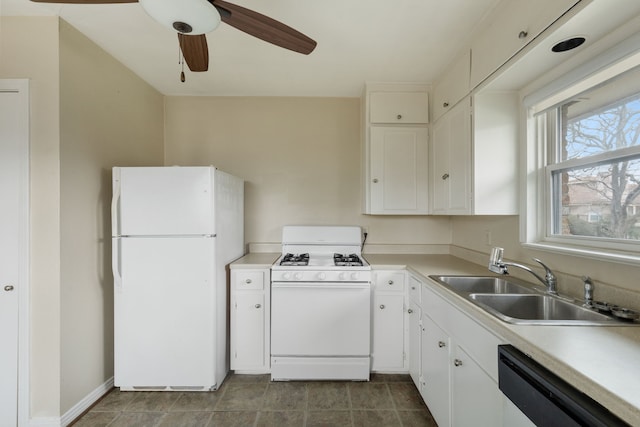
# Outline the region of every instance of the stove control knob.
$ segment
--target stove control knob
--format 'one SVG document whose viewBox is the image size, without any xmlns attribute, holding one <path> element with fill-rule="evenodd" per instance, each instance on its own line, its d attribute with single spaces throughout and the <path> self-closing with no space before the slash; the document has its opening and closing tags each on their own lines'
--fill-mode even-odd
<svg viewBox="0 0 640 427">
<path fill-rule="evenodd" d="M 341 273 L 339 273 L 339 279 L 341 280 L 345 280 L 347 278 L 347 274 L 343 272 Z"/>
<path fill-rule="evenodd" d="M 323 272 L 319 272 L 317 276 L 319 280 L 325 280 L 326 278 L 326 274 Z"/>
<path fill-rule="evenodd" d="M 357 280 L 359 276 L 359 273 L 355 272 L 353 273 L 351 273 L 351 279 L 353 280 Z"/>
<path fill-rule="evenodd" d="M 301 280 L 302 278 L 302 273 L 299 272 L 294 274 L 294 278 L 297 280 Z"/>
<path fill-rule="evenodd" d="M 283 273 L 282 278 L 285 280 L 289 280 L 291 278 L 291 274 L 287 272 L 285 273 Z"/>
</svg>

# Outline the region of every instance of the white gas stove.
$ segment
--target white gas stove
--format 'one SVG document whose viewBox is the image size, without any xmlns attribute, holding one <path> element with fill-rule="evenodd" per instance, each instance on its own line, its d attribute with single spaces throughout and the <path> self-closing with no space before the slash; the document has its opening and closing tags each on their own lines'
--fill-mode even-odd
<svg viewBox="0 0 640 427">
<path fill-rule="evenodd" d="M 369 380 L 370 352 L 371 266 L 361 257 L 362 243 L 362 233 L 359 226 L 284 226 L 283 231 L 283 242 L 282 255 L 272 266 L 271 372 L 273 380 L 333 380 L 338 379 Z"/>
</svg>

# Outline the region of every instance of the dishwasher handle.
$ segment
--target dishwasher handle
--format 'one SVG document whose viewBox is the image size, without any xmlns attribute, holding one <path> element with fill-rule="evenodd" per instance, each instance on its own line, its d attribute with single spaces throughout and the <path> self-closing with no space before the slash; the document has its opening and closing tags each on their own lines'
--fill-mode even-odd
<svg viewBox="0 0 640 427">
<path fill-rule="evenodd" d="M 603 406 L 562 379 L 511 345 L 499 345 L 498 350 L 498 362 L 499 388 L 527 417 L 537 425 L 548 427 L 561 427 L 580 426 L 599 427 L 630 426 Z"/>
</svg>

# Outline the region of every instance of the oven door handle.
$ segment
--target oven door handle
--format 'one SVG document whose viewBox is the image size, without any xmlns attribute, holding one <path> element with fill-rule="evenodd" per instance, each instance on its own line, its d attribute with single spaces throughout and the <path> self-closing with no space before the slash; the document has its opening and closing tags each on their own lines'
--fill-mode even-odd
<svg viewBox="0 0 640 427">
<path fill-rule="evenodd" d="M 368 289 L 371 285 L 368 283 L 347 283 L 335 282 L 307 283 L 309 282 L 301 283 L 276 282 L 272 282 L 271 287 L 274 288 L 289 289 L 287 288 L 304 289 L 316 289 L 320 288 L 327 289 Z"/>
</svg>

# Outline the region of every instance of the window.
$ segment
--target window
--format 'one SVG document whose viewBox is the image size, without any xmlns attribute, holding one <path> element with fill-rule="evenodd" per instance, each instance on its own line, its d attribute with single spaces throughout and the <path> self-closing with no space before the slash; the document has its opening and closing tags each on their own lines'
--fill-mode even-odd
<svg viewBox="0 0 640 427">
<path fill-rule="evenodd" d="M 526 243 L 554 246 L 565 251 L 577 250 L 585 254 L 610 254 L 640 262 L 640 189 L 640 65 L 640 54 L 637 59 L 633 67 L 619 65 L 608 67 L 602 79 L 593 79 L 586 85 L 584 79 L 530 107 L 530 127 L 527 165 L 537 178 L 527 178 L 528 207 L 536 203 L 535 213 L 526 211 L 524 229 Z"/>
</svg>

